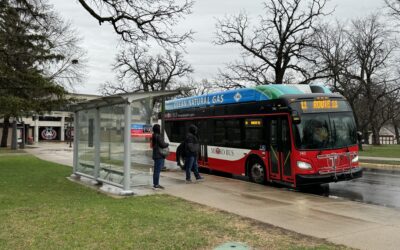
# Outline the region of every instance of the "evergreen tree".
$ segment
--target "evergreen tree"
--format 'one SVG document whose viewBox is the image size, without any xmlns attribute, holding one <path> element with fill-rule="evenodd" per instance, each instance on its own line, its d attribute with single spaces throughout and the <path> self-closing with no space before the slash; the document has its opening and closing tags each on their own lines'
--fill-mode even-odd
<svg viewBox="0 0 400 250">
<path fill-rule="evenodd" d="M 1 147 L 6 147 L 8 134 L 9 122 L 11 117 L 17 118 L 26 115 L 30 112 L 41 112 L 50 110 L 65 103 L 64 97 L 66 93 L 65 89 L 61 86 L 57 84 L 44 74 L 43 69 L 45 64 L 51 62 L 56 62 L 63 59 L 63 54 L 54 53 L 54 46 L 50 38 L 48 30 L 48 6 L 44 5 L 41 1 L 31 0 L 0 0 L 0 117 L 4 117 L 4 123 Z"/>
</svg>

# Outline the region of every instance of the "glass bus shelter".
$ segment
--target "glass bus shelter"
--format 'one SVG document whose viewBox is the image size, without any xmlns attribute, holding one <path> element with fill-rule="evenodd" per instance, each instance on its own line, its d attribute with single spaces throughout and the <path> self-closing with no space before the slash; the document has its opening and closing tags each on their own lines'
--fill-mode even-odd
<svg viewBox="0 0 400 250">
<path fill-rule="evenodd" d="M 150 147 L 151 129 L 152 125 L 158 121 L 158 117 L 153 115 L 153 99 L 180 94 L 180 90 L 168 91 L 131 93 L 109 96 L 75 104 L 71 106 L 75 116 L 74 123 L 73 173 L 72 177 L 84 177 L 92 179 L 96 183 L 104 183 L 122 188 L 121 195 L 128 195 L 133 194 L 132 187 L 146 184 L 140 176 L 145 171 L 136 171 L 135 166 L 141 167 L 132 163 L 149 162 L 152 152 Z"/>
</svg>

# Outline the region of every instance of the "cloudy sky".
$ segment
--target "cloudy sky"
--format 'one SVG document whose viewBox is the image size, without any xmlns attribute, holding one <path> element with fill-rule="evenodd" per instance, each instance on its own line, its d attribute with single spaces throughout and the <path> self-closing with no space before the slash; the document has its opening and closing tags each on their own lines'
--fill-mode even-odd
<svg viewBox="0 0 400 250">
<path fill-rule="evenodd" d="M 194 6 L 193 12 L 180 26 L 180 28 L 187 29 L 192 29 L 195 33 L 193 42 L 187 45 L 187 51 L 186 60 L 191 63 L 195 71 L 193 78 L 200 80 L 205 78 L 212 79 L 216 76 L 219 68 L 224 68 L 224 64 L 232 61 L 238 58 L 239 52 L 238 48 L 233 46 L 229 47 L 219 46 L 213 44 L 216 19 L 220 19 L 227 15 L 235 14 L 244 11 L 252 17 L 253 24 L 257 20 L 257 16 L 262 15 L 262 0 L 197 0 Z M 88 63 L 87 72 L 87 76 L 83 84 L 76 86 L 75 91 L 79 93 L 94 94 L 98 94 L 99 85 L 107 81 L 114 81 L 115 74 L 112 72 L 111 67 L 120 44 L 119 38 L 113 31 L 109 25 L 105 24 L 99 26 L 98 22 L 87 13 L 80 5 L 77 1 L 53 0 L 49 0 L 50 4 L 54 5 L 55 10 L 66 20 L 70 20 L 82 38 L 82 46 L 87 52 Z M 355 17 L 359 17 L 367 15 L 382 8 L 385 0 L 330 0 L 329 9 L 335 8 L 335 11 L 330 18 L 347 21 Z"/>
</svg>

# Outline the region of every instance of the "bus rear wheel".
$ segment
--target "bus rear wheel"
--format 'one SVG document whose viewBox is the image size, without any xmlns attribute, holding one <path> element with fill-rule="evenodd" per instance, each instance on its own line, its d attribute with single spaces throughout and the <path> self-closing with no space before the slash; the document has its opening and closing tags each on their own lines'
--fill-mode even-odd
<svg viewBox="0 0 400 250">
<path fill-rule="evenodd" d="M 259 160 L 255 160 L 251 162 L 249 166 L 249 177 L 251 181 L 260 184 L 264 184 L 265 182 L 265 167 L 263 163 L 262 164 Z"/>
</svg>

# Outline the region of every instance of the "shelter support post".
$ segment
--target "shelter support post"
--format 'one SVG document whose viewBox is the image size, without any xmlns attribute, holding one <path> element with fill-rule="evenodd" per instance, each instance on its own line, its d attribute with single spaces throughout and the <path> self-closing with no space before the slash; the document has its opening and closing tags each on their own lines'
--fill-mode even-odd
<svg viewBox="0 0 400 250">
<path fill-rule="evenodd" d="M 79 112 L 74 112 L 74 127 L 73 146 L 73 172 L 72 177 L 77 177 L 76 173 L 77 171 L 79 161 L 78 157 L 79 143 L 79 121 L 78 123 L 79 117 Z"/>
<path fill-rule="evenodd" d="M 125 104 L 124 125 L 124 170 L 123 185 L 123 189 L 122 194 L 125 195 L 132 195 L 133 193 L 134 192 L 130 190 L 130 182 L 131 174 L 130 176 L 131 168 L 131 115 L 132 117 L 131 110 L 131 103 L 129 102 Z"/>
<path fill-rule="evenodd" d="M 61 141 L 65 141 L 65 117 L 63 114 L 61 118 L 60 131 L 60 139 Z"/>
<path fill-rule="evenodd" d="M 94 145 L 95 149 L 94 156 L 94 177 L 96 184 L 99 177 L 100 169 L 100 129 L 101 125 L 100 114 L 100 109 L 96 107 L 94 123 Z"/>
</svg>

